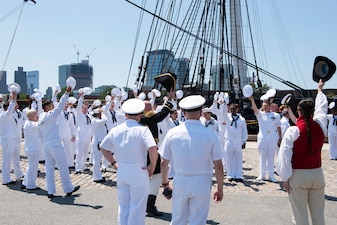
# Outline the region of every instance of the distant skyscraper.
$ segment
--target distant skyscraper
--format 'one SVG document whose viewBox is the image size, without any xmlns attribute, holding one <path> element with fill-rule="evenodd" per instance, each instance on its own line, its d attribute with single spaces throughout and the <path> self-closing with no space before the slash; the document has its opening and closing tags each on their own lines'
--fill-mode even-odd
<svg viewBox="0 0 337 225">
<path fill-rule="evenodd" d="M 6 71 L 0 71 L 0 74 L 2 74 L 2 77 L 0 79 L 0 93 L 4 94 L 7 93 L 8 93 L 7 82 L 7 75 Z"/>
<path fill-rule="evenodd" d="M 60 67 L 59 65 L 59 69 L 58 71 L 59 75 L 59 79 L 58 80 L 59 84 L 61 87 L 65 87 L 66 85 L 66 81 L 69 76 L 70 76 L 71 72 L 71 65 L 61 65 Z"/>
<path fill-rule="evenodd" d="M 183 84 L 184 85 L 190 84 L 189 83 L 189 72 L 190 60 L 187 58 L 176 58 L 178 59 L 174 59 L 173 63 L 174 71 L 177 77 L 177 81 L 176 82 L 177 88 L 181 88 Z"/>
<path fill-rule="evenodd" d="M 19 70 L 15 71 L 14 78 L 14 82 L 18 83 L 21 87 L 21 91 L 20 93 L 24 94 L 28 94 L 27 89 L 27 78 L 26 73 L 27 72 L 23 71 L 23 67 L 18 67 L 18 69 Z"/>
<path fill-rule="evenodd" d="M 220 74 L 220 65 L 216 65 L 212 66 L 212 71 L 211 86 L 210 90 L 217 91 L 230 91 L 230 75 L 229 66 L 231 66 L 231 71 L 233 71 L 233 66 L 228 64 L 226 64 L 222 67 L 224 67 L 224 71 L 223 76 L 221 79 Z M 221 82 L 222 84 L 220 88 L 220 86 Z M 222 80 L 222 83 L 221 81 Z"/>
<path fill-rule="evenodd" d="M 163 73 L 172 72 L 173 68 L 174 53 L 171 51 L 167 50 L 163 49 L 165 50 L 157 50 L 148 52 L 148 61 L 146 67 L 147 68 L 146 72 L 146 76 L 144 88 L 150 89 L 154 87 L 155 81 L 154 82 L 154 77 Z"/>
<path fill-rule="evenodd" d="M 28 71 L 27 74 L 27 93 L 30 95 L 34 93 L 34 89 L 36 88 L 39 89 L 39 71 Z"/>
<path fill-rule="evenodd" d="M 46 91 L 46 95 L 44 97 L 45 99 L 50 100 L 51 99 L 53 95 L 53 91 L 51 87 L 48 87 Z"/>
<path fill-rule="evenodd" d="M 76 63 L 69 65 L 63 65 L 59 66 L 59 83 L 62 88 L 66 87 L 66 81 L 69 76 L 73 76 L 76 80 L 76 86 L 74 90 L 78 90 L 79 88 L 86 87 L 93 87 L 93 67 L 88 64 L 88 60 L 82 60 L 81 63 Z"/>
</svg>

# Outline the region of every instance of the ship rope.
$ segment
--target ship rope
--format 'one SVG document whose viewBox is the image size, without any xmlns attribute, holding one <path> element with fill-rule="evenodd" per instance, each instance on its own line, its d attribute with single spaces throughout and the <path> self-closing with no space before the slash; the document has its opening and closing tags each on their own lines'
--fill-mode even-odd
<svg viewBox="0 0 337 225">
<path fill-rule="evenodd" d="M 7 62 L 12 46 L 14 42 L 15 37 L 18 27 L 18 26 L 20 22 L 23 10 L 24 4 L 24 2 L 22 2 L 13 10 L 9 13 L 7 14 L 8 16 L 2 18 L 9 18 L 7 17 L 11 15 L 21 7 L 21 8 L 17 22 L 15 28 L 9 47 L 6 54 L 4 62 L 0 71 L 0 79 L 1 81 Z M 1 21 L 3 21 L 2 19 Z"/>
</svg>

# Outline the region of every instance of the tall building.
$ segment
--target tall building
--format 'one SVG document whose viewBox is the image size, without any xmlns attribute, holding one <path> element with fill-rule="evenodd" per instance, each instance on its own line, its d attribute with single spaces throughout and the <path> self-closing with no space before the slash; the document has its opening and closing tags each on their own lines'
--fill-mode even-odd
<svg viewBox="0 0 337 225">
<path fill-rule="evenodd" d="M 52 98 L 53 94 L 52 88 L 50 87 L 48 87 L 46 91 L 46 93 L 44 97 L 45 99 L 50 100 Z"/>
<path fill-rule="evenodd" d="M 69 76 L 70 76 L 71 72 L 71 65 L 61 65 L 60 67 L 59 65 L 59 68 L 58 72 L 59 76 L 58 80 L 59 84 L 61 87 L 65 87 L 66 85 L 66 81 Z"/>
<path fill-rule="evenodd" d="M 25 71 L 23 71 L 23 67 L 18 67 L 18 69 L 19 70 L 15 71 L 14 78 L 14 82 L 18 83 L 21 87 L 21 91 L 20 93 L 24 94 L 28 94 L 27 89 L 27 76 Z"/>
<path fill-rule="evenodd" d="M 28 71 L 27 74 L 27 94 L 30 95 L 34 93 L 34 89 L 36 88 L 39 89 L 39 71 Z"/>
<path fill-rule="evenodd" d="M 146 67 L 147 68 L 146 73 L 146 77 L 145 81 L 144 88 L 148 89 L 152 89 L 154 87 L 155 83 L 154 77 L 163 73 L 170 72 L 172 72 L 173 68 L 174 53 L 171 51 L 164 49 L 162 50 L 156 50 L 148 52 L 148 59 Z"/>
<path fill-rule="evenodd" d="M 183 85 L 189 84 L 189 76 L 190 64 L 190 60 L 187 58 L 177 58 L 173 60 L 174 73 L 176 74 L 177 78 L 176 82 L 177 88 L 179 88 Z"/>
<path fill-rule="evenodd" d="M 7 93 L 8 93 L 7 82 L 7 75 L 6 71 L 0 71 L 0 93 L 4 94 Z"/>
<path fill-rule="evenodd" d="M 213 65 L 211 71 L 212 71 L 211 84 L 210 90 L 217 91 L 230 91 L 230 69 L 233 73 L 233 65 L 227 64 L 226 63 L 223 67 L 224 71 L 223 73 L 223 77 L 220 77 L 220 65 Z M 221 87 L 220 85 L 221 83 Z"/>
<path fill-rule="evenodd" d="M 66 87 L 66 81 L 69 76 L 73 76 L 75 78 L 76 82 L 76 86 L 74 90 L 78 90 L 79 88 L 86 87 L 93 87 L 93 67 L 89 65 L 89 64 L 88 60 L 82 60 L 81 63 L 76 63 L 68 65 L 63 65 L 59 66 L 59 83 L 61 87 L 62 88 Z"/>
</svg>

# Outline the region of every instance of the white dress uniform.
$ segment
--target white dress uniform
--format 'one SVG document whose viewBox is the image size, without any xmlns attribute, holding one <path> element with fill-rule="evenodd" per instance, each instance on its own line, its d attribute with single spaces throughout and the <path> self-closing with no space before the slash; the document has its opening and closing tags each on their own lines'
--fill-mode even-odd
<svg viewBox="0 0 337 225">
<path fill-rule="evenodd" d="M 242 168 L 242 145 L 246 143 L 248 138 L 248 133 L 247 128 L 246 121 L 240 114 L 234 115 L 230 114 L 232 113 L 227 113 L 227 106 L 226 104 L 223 113 L 223 118 L 226 123 L 225 128 L 226 128 L 225 135 L 225 146 L 224 148 L 226 152 L 227 179 L 243 179 Z"/>
<path fill-rule="evenodd" d="M 284 135 L 286 130 L 290 127 L 289 119 L 287 117 L 283 116 L 280 121 L 281 124 L 281 128 L 282 136 Z"/>
<path fill-rule="evenodd" d="M 42 138 L 42 136 L 39 130 L 38 126 L 38 122 L 32 121 L 27 118 L 23 127 L 24 134 L 25 148 L 25 153 L 27 156 L 28 160 L 28 164 L 24 179 L 23 178 L 22 185 L 26 186 L 27 189 L 35 189 L 36 187 L 36 181 L 38 170 L 38 165 L 40 156 L 43 149 Z M 37 114 L 41 116 L 42 110 L 42 101 L 38 101 L 39 106 Z M 26 112 L 28 111 L 27 109 Z"/>
<path fill-rule="evenodd" d="M 328 136 L 330 155 L 330 159 L 332 159 L 337 160 L 337 115 L 332 114 L 328 114 L 328 122 L 329 120 L 328 127 Z"/>
<path fill-rule="evenodd" d="M 73 167 L 74 165 L 74 158 L 75 152 L 73 147 L 73 143 L 71 139 L 76 137 L 76 128 L 73 122 L 73 118 L 72 114 L 65 110 L 63 110 L 60 114 L 57 119 L 57 122 L 60 133 L 61 138 L 65 151 L 67 157 L 67 161 L 68 167 Z"/>
<path fill-rule="evenodd" d="M 124 112 L 123 112 L 119 109 L 120 101 L 116 101 L 113 109 L 111 110 L 110 110 L 112 101 L 111 103 L 111 101 L 106 104 L 104 109 L 102 118 L 105 118 L 106 120 L 107 127 L 109 131 L 114 127 L 122 123 L 126 120 Z M 103 170 L 106 170 L 108 167 L 109 163 L 104 157 L 103 159 L 102 166 L 101 166 Z"/>
<path fill-rule="evenodd" d="M 57 124 L 57 118 L 62 111 L 66 104 L 69 94 L 65 93 L 61 98 L 59 104 L 52 110 L 48 112 L 43 112 L 40 117 L 38 122 L 38 126 L 40 131 L 42 135 L 42 139 L 44 147 L 45 157 L 46 178 L 47 186 L 47 191 L 49 195 L 56 194 L 54 175 L 56 165 L 60 174 L 61 182 L 63 187 L 63 191 L 66 193 L 72 192 L 75 189 L 71 182 L 67 163 L 65 151 L 63 147 L 59 131 Z"/>
<path fill-rule="evenodd" d="M 172 217 L 171 224 L 187 224 L 188 220 L 192 224 L 205 224 L 206 222 L 209 209 L 211 186 L 212 188 L 213 164 L 213 160 L 221 160 L 223 157 L 223 151 L 222 146 L 217 136 L 197 120 L 187 120 L 182 124 L 169 130 L 158 151 L 162 158 L 168 160 L 172 160 L 172 164 L 175 174 L 173 182 L 174 190 L 172 201 Z"/>
<path fill-rule="evenodd" d="M 10 173 L 11 165 L 11 161 L 13 164 L 15 177 L 18 179 L 24 176 L 20 166 L 20 152 L 18 152 L 18 131 L 14 116 L 13 115 L 14 109 L 16 105 L 16 101 L 11 101 L 6 111 L 2 110 L 0 114 L 1 143 L 2 147 L 2 184 L 7 184 L 12 181 Z"/>
<path fill-rule="evenodd" d="M 280 122 L 280 118 L 279 114 L 272 112 L 266 112 L 259 110 L 259 112 L 256 116 L 259 124 L 259 132 L 257 136 L 257 140 L 258 144 L 260 161 L 260 174 L 259 179 L 265 179 L 266 170 L 268 171 L 269 179 L 271 180 L 275 180 L 274 175 L 274 162 L 275 152 L 278 148 L 277 144 L 278 142 L 279 136 L 277 128 L 281 126 Z"/>
<path fill-rule="evenodd" d="M 87 159 L 89 155 L 89 151 L 91 146 L 91 138 L 92 134 L 91 127 L 91 119 L 88 114 L 86 114 L 82 113 L 82 106 L 84 98 L 83 99 L 83 96 L 79 98 L 75 116 L 76 116 L 77 124 L 77 150 L 75 164 L 75 169 L 77 172 L 81 172 L 85 170 L 86 169 L 86 165 L 85 164 Z"/>
<path fill-rule="evenodd" d="M 207 120 L 203 117 L 201 117 L 200 120 L 201 124 L 209 129 L 213 130 L 214 131 L 216 135 L 219 139 L 220 141 L 219 134 L 219 124 L 216 119 L 215 120 L 212 116 L 209 120 Z"/>
<path fill-rule="evenodd" d="M 92 120 L 92 135 L 93 133 L 92 142 L 92 146 L 93 152 L 92 150 L 93 166 L 93 177 L 94 181 L 98 181 L 103 179 L 102 174 L 100 170 L 100 165 L 103 157 L 102 153 L 99 148 L 99 145 L 102 141 L 109 131 L 106 122 L 106 118 L 98 119 L 100 118 L 93 117 Z"/>
<path fill-rule="evenodd" d="M 18 109 L 14 111 L 13 116 L 16 124 L 17 130 L 17 143 L 16 148 L 14 152 L 14 158 L 11 160 L 17 161 L 14 163 L 19 164 L 20 164 L 20 150 L 22 138 L 24 121 L 23 113 Z"/>
<path fill-rule="evenodd" d="M 147 170 L 141 169 L 147 167 L 147 150 L 151 147 L 156 146 L 155 141 L 149 129 L 145 126 L 140 125 L 136 120 L 128 119 L 125 122 L 113 128 L 103 140 L 100 147 L 104 149 L 109 150 L 113 153 L 115 158 L 118 163 L 117 178 L 118 190 L 119 213 L 118 224 L 134 224 L 141 225 L 145 224 L 145 216 L 149 185 L 149 175 Z"/>
</svg>

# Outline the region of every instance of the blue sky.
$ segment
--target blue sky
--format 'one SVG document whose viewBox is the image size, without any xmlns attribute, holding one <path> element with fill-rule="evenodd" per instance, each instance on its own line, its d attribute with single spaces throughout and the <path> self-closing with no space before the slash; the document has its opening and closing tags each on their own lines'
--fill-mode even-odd
<svg viewBox="0 0 337 225">
<path fill-rule="evenodd" d="M 74 44 L 79 52 L 80 59 L 87 59 L 86 55 L 96 48 L 89 57 L 90 63 L 94 68 L 94 87 L 113 84 L 121 87 L 126 85 L 131 60 L 139 14 L 139 10 L 124 0 L 100 0 L 96 1 L 82 0 L 67 0 L 47 1 L 38 0 L 36 5 L 29 3 L 24 6 L 22 17 L 5 67 L 8 83 L 14 81 L 14 71 L 21 65 L 26 71 L 35 70 L 40 70 L 40 88 L 43 92 L 49 86 L 54 87 L 58 82 L 58 66 L 77 62 L 77 56 Z M 318 55 L 326 56 L 337 63 L 337 12 L 337 0 L 308 0 L 304 1 L 284 0 L 254 0 L 258 6 L 259 15 L 264 43 L 264 49 L 267 61 L 261 67 L 284 79 L 292 82 L 304 88 L 316 88 L 317 84 L 312 79 L 313 59 Z M 0 22 L 0 69 L 2 68 L 14 31 L 20 10 L 5 20 Z M 287 44 L 291 50 L 291 56 L 282 53 L 279 47 L 280 36 L 275 31 L 275 25 L 271 11 L 272 1 L 277 1 L 278 13 L 287 32 Z M 133 85 L 143 47 L 142 44 L 147 36 L 145 32 L 141 33 L 141 39 L 136 52 L 129 83 L 129 87 Z M 1 0 L 0 19 L 22 2 L 21 0 Z M 277 81 L 262 76 L 263 81 L 275 88 L 288 89 Z M 293 73 L 284 61 L 291 59 L 293 63 L 296 58 L 296 67 L 300 72 Z M 326 84 L 326 88 L 337 88 L 337 74 Z M 141 4 L 141 0 L 133 0 L 136 4 Z M 150 16 L 145 14 L 145 20 L 149 20 Z M 155 1 L 148 0 L 148 5 Z M 0 91 L 6 93 L 5 89 Z"/>
</svg>

